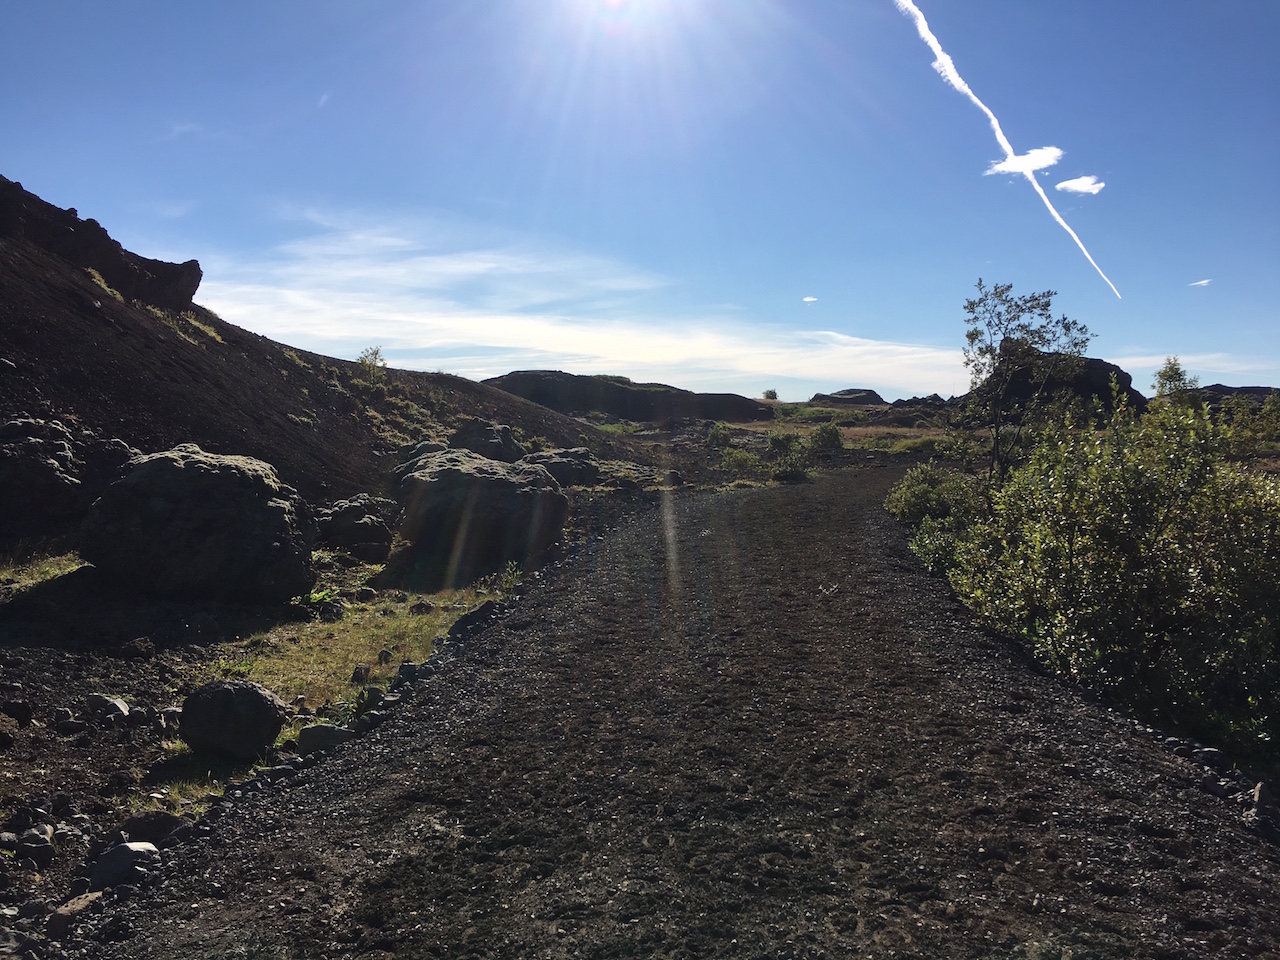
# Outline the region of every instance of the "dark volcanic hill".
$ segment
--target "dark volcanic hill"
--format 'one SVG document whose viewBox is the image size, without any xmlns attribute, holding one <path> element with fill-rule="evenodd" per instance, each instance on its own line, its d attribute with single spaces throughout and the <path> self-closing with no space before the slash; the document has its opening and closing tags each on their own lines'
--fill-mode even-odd
<svg viewBox="0 0 1280 960">
<path fill-rule="evenodd" d="M 461 417 L 480 416 L 510 424 L 524 434 L 561 446 L 588 446 L 607 454 L 614 442 L 585 425 L 490 386 L 447 375 L 388 370 L 373 376 L 362 365 L 295 350 L 226 322 L 191 301 L 202 276 L 196 260 L 179 265 L 139 257 L 122 249 L 98 223 L 49 204 L 0 176 L 0 416 L 52 417 L 151 452 L 191 440 L 211 452 L 249 454 L 275 464 L 283 479 L 311 500 L 329 499 L 385 485 L 385 458 L 407 442 L 443 435 Z"/>
<path fill-rule="evenodd" d="M 667 385 L 650 383 L 637 384 L 621 377 L 579 376 L 557 371 L 517 371 L 483 382 L 565 414 L 596 412 L 631 421 L 653 421 L 676 417 L 720 420 L 732 422 L 747 422 L 773 419 L 773 409 L 766 404 L 734 394 L 709 394 L 695 393 Z"/>
</svg>

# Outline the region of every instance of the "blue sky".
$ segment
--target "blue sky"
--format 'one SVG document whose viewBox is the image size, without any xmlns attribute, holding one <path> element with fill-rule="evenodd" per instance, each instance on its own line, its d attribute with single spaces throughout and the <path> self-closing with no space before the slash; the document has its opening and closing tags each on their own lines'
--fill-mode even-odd
<svg viewBox="0 0 1280 960">
<path fill-rule="evenodd" d="M 959 77 L 996 117 L 1016 156 L 1058 160 L 1030 174 L 1097 263 L 1096 271 L 1021 172 L 988 172 L 1007 157 L 983 111 L 940 73 L 911 13 L 890 0 L 438 0 L 431 2 L 41 2 L 7 4 L 0 40 L 0 172 L 52 202 L 98 219 L 124 246 L 151 257 L 201 260 L 206 278 L 197 299 L 230 321 L 294 345 L 344 357 L 377 343 L 396 365 L 482 378 L 525 367 L 608 373 L 752 395 L 772 386 L 789 400 L 847 386 L 874 387 L 888 397 L 964 392 L 962 305 L 979 277 L 1027 292 L 1056 289 L 1055 310 L 1085 322 L 1098 335 L 1089 352 L 1124 365 L 1144 391 L 1165 354 L 1176 354 L 1204 382 L 1279 384 L 1280 157 L 1280 4 L 1270 0 L 1060 0 L 914 0 Z M 1055 189 L 1068 181 L 1106 185 L 1095 193 Z"/>
</svg>

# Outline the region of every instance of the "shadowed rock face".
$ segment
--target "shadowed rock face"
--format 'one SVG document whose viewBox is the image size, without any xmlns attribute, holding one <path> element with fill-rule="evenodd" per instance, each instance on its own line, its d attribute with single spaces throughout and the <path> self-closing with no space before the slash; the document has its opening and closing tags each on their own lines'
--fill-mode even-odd
<svg viewBox="0 0 1280 960">
<path fill-rule="evenodd" d="M 272 465 L 251 458 L 208 454 L 193 444 L 183 444 L 168 451 L 134 459 L 123 477 L 111 485 L 92 507 L 83 532 L 81 554 L 122 590 L 163 596 L 279 603 L 304 593 L 315 583 L 309 553 L 316 534 L 309 510 L 293 489 L 280 483 Z"/>
<path fill-rule="evenodd" d="M 568 500 L 551 474 L 537 464 L 505 464 L 465 450 L 451 450 L 421 458 L 415 471 L 404 477 L 399 491 L 403 507 L 399 529 L 402 536 L 413 544 L 412 556 L 424 579 L 448 586 L 461 585 L 485 574 L 499 570 L 508 562 L 528 563 L 557 541 L 568 514 Z"/>
<path fill-rule="evenodd" d="M 23 416 L 0 424 L 0 544 L 29 536 L 39 536 L 68 532 L 79 527 L 90 504 L 113 478 L 121 466 L 141 452 L 116 439 L 105 440 L 81 427 L 74 432 L 58 420 L 45 420 Z"/>
<path fill-rule="evenodd" d="M 598 412 L 631 421 L 655 421 L 678 417 L 744 422 L 773 419 L 773 410 L 768 405 L 734 394 L 699 394 L 660 384 L 635 384 L 621 379 L 573 375 L 557 371 L 517 371 L 483 382 L 562 413 Z"/>
<path fill-rule="evenodd" d="M 197 260 L 177 264 L 145 258 L 124 250 L 95 219 L 81 220 L 74 209 L 63 210 L 26 191 L 17 183 L 0 176 L 0 237 L 20 237 L 84 269 L 94 269 L 127 301 L 136 300 L 164 308 L 179 309 L 189 307 L 202 279 L 202 271 Z"/>
</svg>

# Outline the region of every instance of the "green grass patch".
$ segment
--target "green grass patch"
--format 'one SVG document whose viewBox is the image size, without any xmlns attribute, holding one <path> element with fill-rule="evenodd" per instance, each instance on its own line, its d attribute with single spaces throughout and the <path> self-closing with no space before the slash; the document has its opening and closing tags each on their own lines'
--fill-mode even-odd
<svg viewBox="0 0 1280 960">
<path fill-rule="evenodd" d="M 98 286 L 109 296 L 119 302 L 123 302 L 123 297 L 120 293 L 110 286 L 99 271 L 93 268 L 86 268 L 85 272 L 93 281 Z"/>
<path fill-rule="evenodd" d="M 482 586 L 427 596 L 387 590 L 374 601 L 349 603 L 342 619 L 335 622 L 311 622 L 284 624 L 223 646 L 222 656 L 207 669 L 208 676 L 250 680 L 261 684 L 289 703 L 302 696 L 311 708 L 353 699 L 363 685 L 351 681 L 357 665 L 369 665 L 368 685 L 384 686 L 394 677 L 402 661 L 422 662 L 429 657 L 436 644 L 458 617 L 502 592 L 496 584 L 493 589 Z M 426 599 L 435 606 L 429 612 L 414 612 L 412 608 Z M 323 600 L 332 599 L 333 593 L 326 588 L 313 595 Z"/>
<path fill-rule="evenodd" d="M 75 551 L 58 553 L 45 550 L 38 550 L 30 556 L 16 555 L 0 558 L 0 588 L 11 593 L 21 592 L 39 584 L 67 574 L 86 564 Z"/>
</svg>

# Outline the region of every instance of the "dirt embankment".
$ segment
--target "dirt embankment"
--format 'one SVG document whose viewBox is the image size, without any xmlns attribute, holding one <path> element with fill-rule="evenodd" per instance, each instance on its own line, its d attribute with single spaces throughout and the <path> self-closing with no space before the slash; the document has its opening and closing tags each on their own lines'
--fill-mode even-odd
<svg viewBox="0 0 1280 960">
<path fill-rule="evenodd" d="M 1176 755 L 1157 733 L 1138 727 L 1034 669 L 1014 649 L 975 630 L 941 583 L 922 572 L 881 504 L 894 470 L 835 471 L 810 484 L 718 495 L 680 494 L 547 573 L 435 675 L 415 688 L 392 721 L 288 781 L 215 807 L 208 834 L 166 851 L 166 866 L 154 886 L 110 901 L 67 945 L 68 953 L 98 957 L 1101 957 L 1280 957 L 1276 848 L 1245 829 L 1239 805 L 1202 790 L 1206 769 Z"/>
</svg>

